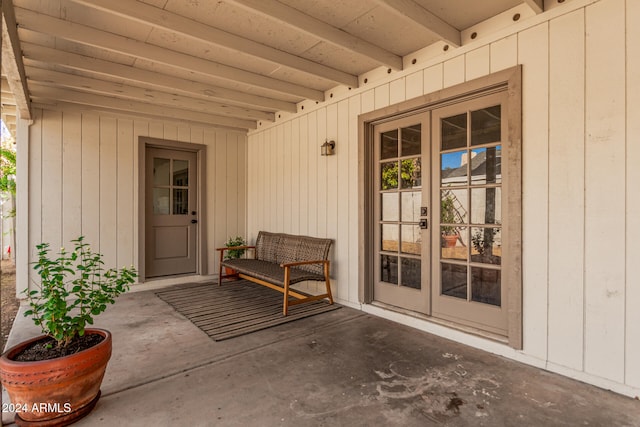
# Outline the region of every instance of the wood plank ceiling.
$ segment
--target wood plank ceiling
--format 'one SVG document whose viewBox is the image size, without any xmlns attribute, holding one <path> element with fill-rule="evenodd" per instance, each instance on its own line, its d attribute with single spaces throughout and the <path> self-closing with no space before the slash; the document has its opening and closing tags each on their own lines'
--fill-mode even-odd
<svg viewBox="0 0 640 427">
<path fill-rule="evenodd" d="M 299 103 L 308 100 L 323 102 L 327 92 L 339 86 L 358 87 L 362 75 L 380 68 L 397 71 L 409 66 L 408 56 L 432 46 L 456 48 L 490 31 L 514 24 L 515 15 L 524 20 L 544 11 L 544 0 L 138 0 L 3 0 L 2 118 L 14 129 L 16 115 L 29 120 L 32 107 L 91 110 L 212 125 L 245 131 L 255 129 L 259 121 L 273 121 L 277 112 L 296 112 Z"/>
</svg>

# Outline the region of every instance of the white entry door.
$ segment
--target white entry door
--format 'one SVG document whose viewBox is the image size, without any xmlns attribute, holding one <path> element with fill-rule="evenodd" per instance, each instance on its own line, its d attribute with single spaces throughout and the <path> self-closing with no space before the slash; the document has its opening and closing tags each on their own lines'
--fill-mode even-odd
<svg viewBox="0 0 640 427">
<path fill-rule="evenodd" d="M 196 273 L 198 212 L 197 211 L 197 154 L 194 152 L 153 148 L 148 147 L 146 151 L 145 204 L 145 225 L 146 277 L 154 277 L 183 274 Z"/>
</svg>

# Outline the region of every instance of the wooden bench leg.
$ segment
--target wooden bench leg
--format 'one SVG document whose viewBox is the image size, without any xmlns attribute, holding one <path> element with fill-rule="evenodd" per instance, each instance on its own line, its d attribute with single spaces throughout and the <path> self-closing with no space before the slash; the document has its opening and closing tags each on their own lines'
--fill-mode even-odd
<svg viewBox="0 0 640 427">
<path fill-rule="evenodd" d="M 287 317 L 288 311 L 289 301 L 288 299 L 289 295 L 290 267 L 285 267 L 284 278 L 284 290 L 283 311 L 283 315 Z"/>
<path fill-rule="evenodd" d="M 324 272 L 326 288 L 326 293 L 327 293 L 330 304 L 333 304 L 333 300 L 332 296 L 330 279 L 329 270 L 329 262 L 328 262 L 324 264 Z"/>
<path fill-rule="evenodd" d="M 219 262 L 219 286 L 221 286 L 222 282 L 222 274 L 223 268 L 222 264 L 223 260 L 223 253 L 224 252 L 220 251 Z"/>
</svg>

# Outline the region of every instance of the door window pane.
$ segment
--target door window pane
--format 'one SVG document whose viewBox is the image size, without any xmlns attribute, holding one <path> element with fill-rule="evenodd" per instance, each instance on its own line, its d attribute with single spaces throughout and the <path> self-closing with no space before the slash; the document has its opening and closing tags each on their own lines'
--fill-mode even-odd
<svg viewBox="0 0 640 427">
<path fill-rule="evenodd" d="M 501 224 L 502 220 L 501 215 L 501 187 L 495 188 L 473 188 L 471 191 L 471 223 L 476 224 Z"/>
<path fill-rule="evenodd" d="M 381 250 L 386 251 L 397 252 L 399 248 L 399 226 L 394 224 L 382 224 L 382 235 Z"/>
<path fill-rule="evenodd" d="M 401 175 L 401 185 L 403 189 L 407 189 L 421 187 L 422 176 L 421 175 L 421 158 L 414 158 L 410 159 L 405 159 L 401 161 L 402 166 Z"/>
<path fill-rule="evenodd" d="M 501 141 L 501 105 L 490 107 L 471 112 L 471 146 Z"/>
<path fill-rule="evenodd" d="M 398 284 L 398 257 L 389 255 L 380 255 L 380 274 L 381 280 L 385 282 L 394 284 Z"/>
<path fill-rule="evenodd" d="M 441 154 L 441 186 L 445 187 L 454 186 L 467 185 L 468 181 L 467 154 L 467 150 L 453 152 Z"/>
<path fill-rule="evenodd" d="M 172 211 L 174 215 L 188 215 L 188 189 L 178 189 L 174 188 L 173 191 L 173 211 Z"/>
<path fill-rule="evenodd" d="M 153 158 L 153 182 L 154 186 L 166 186 L 170 185 L 170 160 L 162 158 Z"/>
<path fill-rule="evenodd" d="M 467 146 L 467 113 L 441 119 L 441 149 L 446 150 L 465 147 Z"/>
<path fill-rule="evenodd" d="M 421 289 L 421 261 L 418 259 L 414 259 L 401 257 L 401 285 L 407 287 L 417 289 Z"/>
<path fill-rule="evenodd" d="M 420 255 L 421 251 L 421 230 L 419 225 L 401 225 L 401 235 L 402 239 L 401 244 L 401 252 L 416 255 Z"/>
<path fill-rule="evenodd" d="M 441 265 L 441 294 L 467 300 L 467 267 L 463 265 L 458 265 L 443 263 Z"/>
<path fill-rule="evenodd" d="M 173 185 L 178 186 L 189 186 L 188 180 L 189 170 L 189 162 L 185 160 L 173 160 Z"/>
<path fill-rule="evenodd" d="M 153 188 L 153 211 L 154 215 L 170 215 L 170 192 L 169 188 Z"/>
<path fill-rule="evenodd" d="M 397 192 L 390 193 L 381 193 L 381 201 L 382 221 L 399 221 L 399 207 L 398 203 L 399 193 Z"/>
<path fill-rule="evenodd" d="M 471 150 L 472 161 L 471 164 L 471 185 L 501 183 L 501 146 L 497 146 L 495 147 L 479 148 Z"/>
<path fill-rule="evenodd" d="M 441 191 L 440 222 L 443 224 L 455 224 L 466 223 L 468 219 L 467 204 L 467 199 L 468 189 L 448 189 Z"/>
<path fill-rule="evenodd" d="M 401 156 L 405 156 L 418 155 L 421 153 L 421 123 L 413 126 L 401 129 L 401 136 L 402 140 L 401 149 Z"/>
<path fill-rule="evenodd" d="M 467 227 L 451 227 L 441 226 L 441 258 L 446 259 L 467 260 L 468 256 L 468 234 Z"/>
<path fill-rule="evenodd" d="M 401 217 L 403 222 L 418 222 L 420 218 L 420 209 L 422 202 L 422 193 L 417 191 L 401 192 Z"/>
<path fill-rule="evenodd" d="M 497 306 L 501 306 L 501 274 L 500 270 L 489 269 L 485 268 L 473 267 L 471 269 L 471 299 L 474 301 Z"/>
<path fill-rule="evenodd" d="M 398 164 L 397 160 L 392 162 L 385 162 L 381 164 L 381 189 L 383 190 L 398 189 Z"/>
<path fill-rule="evenodd" d="M 479 227 L 471 227 L 471 261 L 481 263 L 497 265 L 501 264 L 501 228 Z"/>
<path fill-rule="evenodd" d="M 398 157 L 398 130 L 393 130 L 381 134 L 381 159 L 385 159 Z"/>
</svg>

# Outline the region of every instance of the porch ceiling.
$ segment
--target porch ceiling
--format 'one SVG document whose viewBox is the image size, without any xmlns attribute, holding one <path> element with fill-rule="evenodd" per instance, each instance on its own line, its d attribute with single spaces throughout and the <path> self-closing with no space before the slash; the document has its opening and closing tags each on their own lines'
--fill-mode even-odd
<svg viewBox="0 0 640 427">
<path fill-rule="evenodd" d="M 410 55 L 430 46 L 446 45 L 455 48 L 471 41 L 473 31 L 480 38 L 490 30 L 513 24 L 516 12 L 523 20 L 543 11 L 544 0 L 219 0 L 12 0 L 3 0 L 2 116 L 10 126 L 15 125 L 16 110 L 22 118 L 31 118 L 31 107 L 55 106 L 179 120 L 245 130 L 257 128 L 257 121 L 273 121 L 277 111 L 295 112 L 303 100 L 325 101 L 325 92 L 339 86 L 358 87 L 362 75 L 380 67 L 397 71 L 411 64 Z"/>
</svg>

